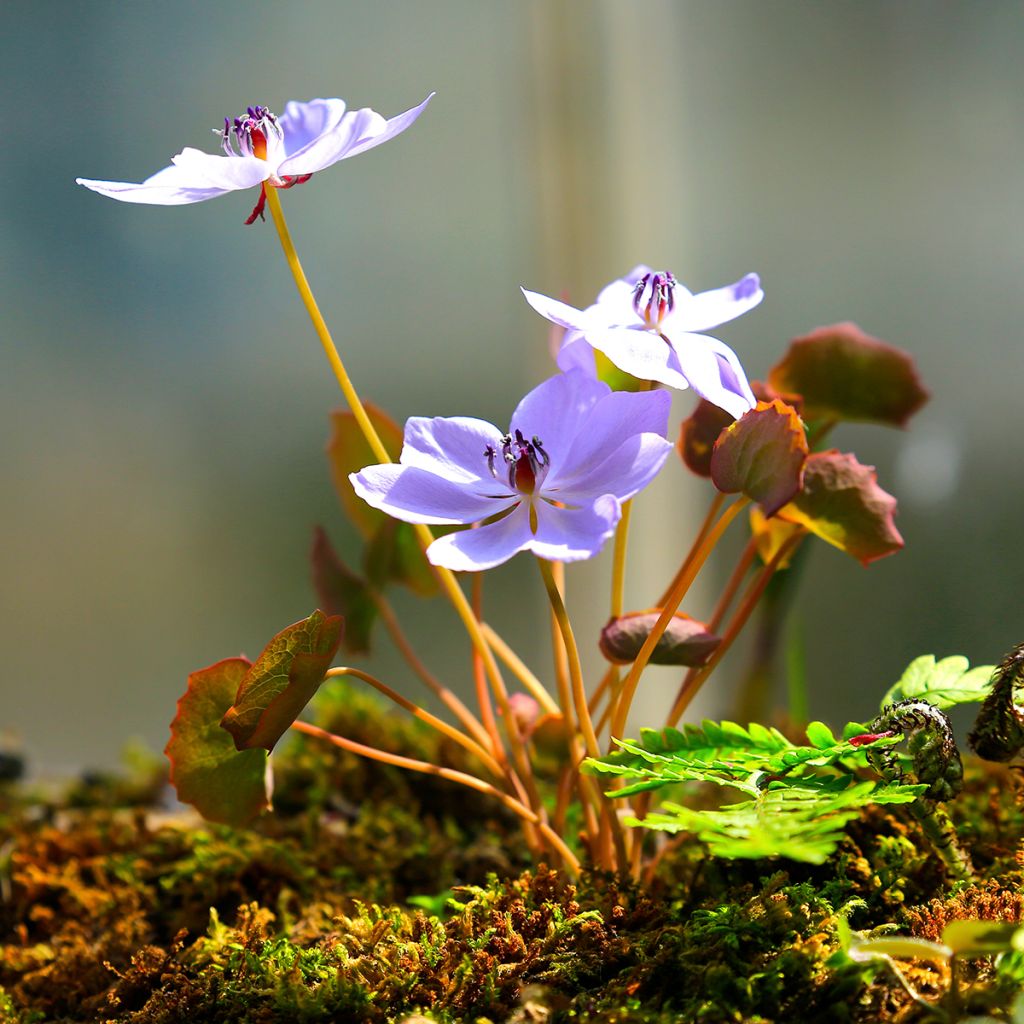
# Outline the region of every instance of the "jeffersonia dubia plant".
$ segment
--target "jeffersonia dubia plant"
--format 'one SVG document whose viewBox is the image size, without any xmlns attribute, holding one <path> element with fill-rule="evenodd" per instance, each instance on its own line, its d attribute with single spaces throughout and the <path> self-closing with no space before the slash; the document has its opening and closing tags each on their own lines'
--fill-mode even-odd
<svg viewBox="0 0 1024 1024">
<path fill-rule="evenodd" d="M 650 779 L 606 793 L 580 766 L 627 776 L 622 751 L 656 763 L 661 753 L 622 739 L 633 699 L 649 662 L 687 667 L 664 725 L 673 731 L 693 697 L 732 647 L 768 584 L 812 534 L 867 564 L 903 546 L 893 522 L 895 501 L 853 455 L 824 448 L 825 437 L 843 419 L 902 425 L 926 398 L 908 356 L 844 323 L 797 340 L 763 385 L 751 385 L 733 349 L 705 333 L 755 308 L 764 294 L 754 273 L 727 286 L 693 295 L 669 272 L 639 266 L 601 291 L 593 305 L 582 310 L 524 289 L 529 304 L 564 331 L 557 361 L 561 372 L 535 387 L 514 409 L 508 431 L 471 417 L 412 418 L 402 432 L 376 407 L 362 403 L 314 299 L 287 228 L 279 194 L 341 159 L 364 152 L 408 129 L 428 101 L 388 121 L 371 110 L 351 112 L 337 99 L 287 104 L 281 117 L 258 105 L 218 129 L 223 156 L 186 149 L 165 169 L 140 184 L 78 180 L 96 192 L 127 202 L 175 206 L 259 186 L 249 225 L 269 209 L 294 279 L 351 412 L 335 413 L 329 459 L 342 502 L 367 544 L 362 573 L 345 566 L 321 530 L 314 545 L 314 576 L 326 609 L 280 632 L 254 662 L 234 657 L 191 674 L 167 748 L 178 793 L 210 819 L 242 826 L 270 804 L 268 755 L 288 728 L 379 761 L 442 777 L 490 795 L 520 818 L 534 854 L 557 858 L 574 873 L 584 857 L 597 866 L 640 873 L 650 850 L 642 831 L 623 827 L 649 811 Z M 718 844 L 725 855 L 801 855 L 779 837 L 801 815 L 814 857 L 825 856 L 851 809 L 867 802 L 914 802 L 926 786 L 894 778 L 883 784 L 813 775 L 805 766 L 853 763 L 855 746 L 820 732 L 806 756 L 773 731 L 751 726 L 746 742 L 773 748 L 760 768 L 741 757 L 741 772 L 722 753 L 671 781 L 701 778 L 757 794 L 778 792 L 773 773 L 801 780 L 780 796 L 758 803 L 759 845 Z M 679 568 L 645 609 L 627 610 L 623 600 L 631 503 L 668 461 L 670 397 L 660 386 L 694 390 L 702 400 L 682 429 L 677 447 L 686 466 L 713 485 L 709 512 L 688 550 L 675 552 Z M 462 771 L 371 748 L 298 718 L 323 681 L 345 676 L 362 681 L 462 747 L 474 769 Z M 535 557 L 552 614 L 554 659 L 550 685 L 514 652 L 482 614 L 482 574 L 524 551 Z M 396 582 L 424 596 L 443 591 L 469 636 L 475 708 L 469 707 L 416 655 L 384 593 Z M 599 641 L 610 665 L 599 681 L 586 681 L 565 599 L 565 564 L 591 557 L 611 541 L 613 549 L 610 616 Z M 449 718 L 437 717 L 368 672 L 354 667 L 329 668 L 338 651 L 367 653 L 376 621 L 382 621 L 415 674 L 445 705 Z M 691 585 L 726 531 L 744 509 L 750 510 L 750 538 L 707 623 L 680 611 Z M 546 749 L 560 748 L 563 766 L 558 787 L 538 775 L 536 746 L 543 733 Z M 737 737 L 737 727 L 724 723 L 700 742 Z M 895 728 L 872 741 L 883 746 L 900 740 Z M 469 596 L 454 573 L 473 573 Z M 437 538 L 430 527 L 457 528 Z"/>
</svg>

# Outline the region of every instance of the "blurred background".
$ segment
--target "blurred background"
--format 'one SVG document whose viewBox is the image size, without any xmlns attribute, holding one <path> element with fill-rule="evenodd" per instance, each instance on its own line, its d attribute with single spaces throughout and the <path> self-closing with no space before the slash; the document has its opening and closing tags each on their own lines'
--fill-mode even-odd
<svg viewBox="0 0 1024 1024">
<path fill-rule="evenodd" d="M 254 657 L 272 635 L 316 606 L 306 563 L 313 525 L 323 523 L 342 552 L 355 556 L 355 535 L 342 519 L 323 455 L 330 411 L 340 399 L 289 276 L 271 223 L 244 226 L 255 192 L 176 209 L 117 204 L 74 185 L 74 177 L 141 181 L 187 144 L 216 151 L 210 130 L 256 101 L 280 112 L 287 100 L 336 95 L 391 116 L 438 92 L 422 119 L 397 141 L 326 171 L 282 198 L 315 292 L 360 390 L 402 422 L 409 415 L 477 415 L 504 426 L 521 395 L 551 373 L 545 323 L 522 302 L 519 284 L 583 304 L 638 262 L 667 267 L 696 291 L 760 272 L 767 297 L 758 310 L 713 333 L 737 349 L 751 377 L 763 377 L 793 336 L 844 319 L 913 353 L 933 399 L 906 432 L 842 427 L 834 441 L 878 469 L 881 485 L 898 496 L 905 550 L 868 568 L 816 542 L 795 604 L 815 717 L 865 720 L 913 656 L 959 653 L 990 663 L 1024 637 L 1021 609 L 1024 434 L 1021 429 L 1024 212 L 1021 187 L 1024 8 L 1018 2 L 680 0 L 470 0 L 262 3 L 6 2 L 1 47 L 6 199 L 0 208 L 0 414 L 3 499 L 0 505 L 0 730 L 18 737 L 36 772 L 112 765 L 131 736 L 159 751 L 189 671 L 242 652 Z M 708 488 L 673 461 L 637 510 L 628 600 L 642 607 L 661 590 L 707 507 Z M 528 557 L 488 575 L 486 610 L 539 672 L 546 672 L 549 637 L 543 590 Z M 445 603 L 416 604 L 395 596 L 427 661 L 459 684 L 468 678 L 466 646 Z M 569 572 L 569 603 L 591 666 L 607 595 L 607 558 Z M 747 657 L 734 650 L 693 715 L 726 712 Z M 662 669 L 646 676 L 641 724 L 654 724 L 679 675 Z M 383 656 L 381 676 L 416 694 L 400 664 Z M 713 578 L 685 608 L 706 616 L 714 596 Z M 672 432 L 693 401 L 677 395 Z M 709 571 L 725 578 L 727 556 Z"/>
</svg>

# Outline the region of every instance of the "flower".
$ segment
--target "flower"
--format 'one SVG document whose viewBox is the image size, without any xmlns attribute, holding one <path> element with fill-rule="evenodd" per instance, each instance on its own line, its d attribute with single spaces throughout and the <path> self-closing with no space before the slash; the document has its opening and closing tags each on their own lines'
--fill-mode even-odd
<svg viewBox="0 0 1024 1024">
<path fill-rule="evenodd" d="M 657 381 L 678 389 L 693 388 L 694 392 L 738 418 L 757 404 L 737 356 L 726 344 L 698 332 L 726 323 L 762 302 L 763 294 L 757 274 L 749 274 L 734 284 L 694 295 L 667 272 L 653 272 L 648 266 L 638 265 L 624 278 L 607 285 L 600 293 L 595 304 L 582 311 L 552 298 L 522 288 L 523 294 L 534 309 L 549 320 L 567 329 L 557 359 L 562 370 L 577 367 L 595 373 L 591 346 L 603 352 L 616 366 L 640 379 Z"/>
<path fill-rule="evenodd" d="M 621 503 L 646 486 L 659 471 L 671 447 L 665 438 L 671 397 L 665 392 L 614 392 L 605 384 L 575 370 L 548 379 L 524 397 L 513 414 L 508 434 L 478 418 L 411 418 L 406 425 L 399 464 L 370 466 L 349 477 L 357 494 L 374 507 L 408 522 L 445 525 L 481 523 L 477 528 L 451 533 L 434 541 L 426 552 L 431 563 L 458 571 L 480 571 L 500 564 L 525 549 L 543 558 L 567 562 L 594 556 L 614 531 L 621 515 Z"/>
<path fill-rule="evenodd" d="M 188 147 L 172 158 L 172 164 L 138 184 L 76 178 L 77 183 L 108 197 L 125 202 L 161 205 L 179 205 L 200 202 L 237 190 L 261 186 L 260 197 L 246 224 L 251 224 L 258 215 L 262 220 L 266 184 L 283 189 L 306 182 L 312 174 L 342 160 L 373 148 L 401 133 L 415 121 L 434 94 L 419 105 L 388 120 L 369 108 L 348 112 L 342 99 L 314 99 L 308 102 L 288 101 L 280 118 L 262 106 L 249 106 L 246 113 L 232 121 L 225 117 L 223 129 L 213 129 L 220 136 L 224 157 Z"/>
</svg>

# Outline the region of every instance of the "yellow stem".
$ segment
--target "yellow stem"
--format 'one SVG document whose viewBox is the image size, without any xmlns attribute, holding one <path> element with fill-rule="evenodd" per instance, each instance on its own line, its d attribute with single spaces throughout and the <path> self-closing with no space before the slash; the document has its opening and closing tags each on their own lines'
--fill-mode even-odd
<svg viewBox="0 0 1024 1024">
<path fill-rule="evenodd" d="M 674 588 L 682 577 L 688 570 L 693 559 L 706 538 L 709 531 L 725 500 L 725 495 L 720 492 L 716 492 L 700 529 L 687 555 L 680 566 L 674 578 L 662 595 L 657 606 L 663 606 Z"/>
<path fill-rule="evenodd" d="M 612 574 L 611 603 L 611 617 L 616 618 L 623 614 L 624 604 L 625 570 L 629 527 L 633 502 L 631 498 L 622 504 L 621 517 L 617 526 L 615 535 Z"/>
<path fill-rule="evenodd" d="M 371 592 L 379 614 L 395 645 L 415 673 L 431 691 L 440 699 L 478 743 L 485 747 L 491 744 L 491 739 L 481 723 L 458 697 L 438 680 L 428 669 L 413 649 L 404 633 L 390 604 L 382 594 Z"/>
<path fill-rule="evenodd" d="M 518 656 L 487 622 L 481 622 L 481 630 L 487 642 L 495 653 L 541 707 L 546 714 L 560 716 L 561 712 L 558 705 L 542 684 Z"/>
<path fill-rule="evenodd" d="M 515 814 L 538 830 L 562 859 L 567 870 L 574 876 L 578 876 L 580 869 L 579 861 L 558 834 L 532 810 L 522 803 L 494 786 L 469 774 L 373 748 L 334 734 L 302 721 L 295 721 L 292 726 L 296 730 L 323 740 L 355 754 L 406 769 L 447 779 L 493 797 Z"/>
<path fill-rule="evenodd" d="M 660 616 L 632 665 L 622 688 L 621 694 L 612 718 L 611 733 L 613 737 L 620 738 L 624 735 L 628 713 L 642 674 L 657 644 L 708 556 L 733 519 L 750 501 L 744 497 L 740 497 L 723 512 L 716 523 L 706 534 L 703 541 L 690 558 L 686 571 L 679 576 L 667 596 Z"/>
<path fill-rule="evenodd" d="M 481 761 L 495 777 L 501 778 L 505 775 L 502 767 L 486 749 L 469 737 L 441 719 L 428 712 L 394 690 L 372 675 L 354 667 L 340 667 L 328 670 L 326 677 L 333 678 L 352 676 L 365 682 L 416 717 L 455 742 Z"/>
<path fill-rule="evenodd" d="M 301 297 L 343 394 L 375 456 L 383 463 L 392 463 L 391 458 L 368 417 L 350 379 L 313 295 L 291 238 L 284 215 L 277 189 L 271 187 L 266 190 L 267 200 L 285 256 Z M 507 694 L 498 666 L 483 637 L 468 601 L 450 570 L 435 566 L 439 582 L 463 623 L 472 643 L 482 660 L 496 698 L 507 722 L 516 765 L 530 794 L 531 804 L 538 810 L 541 806 L 524 742 L 508 708 Z M 435 539 L 426 525 L 412 524 L 420 545 L 425 550 Z M 495 743 L 495 755 L 504 758 L 504 749 L 496 729 L 487 728 Z M 484 726 L 489 726 L 485 716 Z"/>
</svg>

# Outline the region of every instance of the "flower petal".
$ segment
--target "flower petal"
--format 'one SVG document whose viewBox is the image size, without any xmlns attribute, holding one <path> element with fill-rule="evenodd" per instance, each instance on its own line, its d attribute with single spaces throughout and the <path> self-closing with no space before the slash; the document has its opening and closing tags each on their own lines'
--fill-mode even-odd
<svg viewBox="0 0 1024 1024">
<path fill-rule="evenodd" d="M 763 300 L 764 294 L 757 274 L 750 274 L 729 286 L 704 292 L 684 298 L 680 294 L 677 286 L 675 308 L 665 323 L 665 330 L 670 336 L 679 332 L 700 332 L 731 321 L 756 306 Z"/>
<path fill-rule="evenodd" d="M 350 474 L 349 479 L 357 494 L 370 505 L 406 522 L 446 525 L 470 524 L 497 513 L 508 507 L 511 499 L 506 495 L 488 497 L 415 466 L 384 464 L 364 468 L 358 473 Z"/>
<path fill-rule="evenodd" d="M 554 473 L 573 444 L 579 430 L 594 405 L 611 392 L 608 385 L 588 376 L 584 371 L 576 370 L 549 378 L 522 398 L 511 418 L 510 433 L 521 430 L 527 442 L 537 435 L 552 461 L 550 472 Z"/>
<path fill-rule="evenodd" d="M 682 334 L 672 338 L 672 344 L 683 373 L 697 394 L 733 415 L 737 419 L 757 404 L 739 360 L 728 346 L 716 339 L 700 334 Z"/>
<path fill-rule="evenodd" d="M 341 120 L 347 109 L 345 101 L 337 98 L 325 99 L 317 98 L 307 102 L 289 101 L 278 121 L 284 137 L 284 147 L 286 156 L 293 156 L 322 135 L 335 128 Z"/>
<path fill-rule="evenodd" d="M 621 500 L 631 497 L 650 482 L 660 469 L 671 447 L 665 437 L 672 398 L 665 391 L 638 393 L 614 392 L 597 403 L 584 422 L 567 458 L 551 471 L 543 486 L 543 494 L 574 504 L 581 500 L 591 500 L 603 494 L 613 494 Z"/>
<path fill-rule="evenodd" d="M 209 154 L 194 148 L 188 147 L 172 158 L 174 165 L 198 182 L 209 187 L 218 188 L 225 192 L 250 188 L 260 184 L 270 176 L 273 168 L 268 162 L 253 156 L 236 156 L 232 157 Z"/>
<path fill-rule="evenodd" d="M 342 159 L 361 153 L 387 141 L 406 129 L 416 120 L 434 94 L 432 93 L 416 107 L 388 120 L 369 108 L 348 112 L 333 124 L 328 121 L 328 112 L 314 112 L 317 117 L 323 117 L 324 131 L 297 150 L 293 150 L 286 137 L 286 147 L 292 152 L 279 166 L 278 173 L 284 175 L 296 175 L 314 173 L 325 168 Z M 312 127 L 314 114 L 310 114 L 301 131 L 306 132 Z M 331 101 L 313 101 L 328 104 Z"/>
<path fill-rule="evenodd" d="M 524 502 L 507 516 L 498 521 L 472 529 L 457 532 L 438 539 L 427 550 L 427 557 L 433 564 L 457 571 L 481 571 L 501 564 L 528 546 L 533 536 L 530 530 L 528 503 Z"/>
<path fill-rule="evenodd" d="M 434 418 L 412 417 L 406 423 L 401 460 L 402 465 L 416 466 L 455 482 L 482 485 L 490 492 L 511 492 L 502 482 L 501 459 L 498 455 L 498 480 L 490 474 L 485 451 L 488 445 L 499 448 L 502 434 L 494 425 L 482 420 L 469 417 Z"/>
<path fill-rule="evenodd" d="M 586 339 L 593 347 L 602 350 L 616 366 L 639 379 L 656 381 L 684 391 L 690 384 L 683 372 L 676 354 L 671 345 L 657 334 L 648 330 L 617 327 L 607 327 L 602 329 L 591 329 L 584 332 Z"/>
<path fill-rule="evenodd" d="M 205 181 L 177 166 L 170 166 L 151 176 L 141 183 L 119 182 L 77 178 L 75 182 L 100 194 L 123 202 L 158 205 L 181 205 L 202 202 L 227 193 L 221 187 L 212 187 Z"/>
<path fill-rule="evenodd" d="M 560 301 L 526 289 L 521 287 L 521 291 L 529 304 L 541 315 L 550 321 L 563 327 L 584 330 L 591 324 L 591 320 L 586 313 Z"/>
<path fill-rule="evenodd" d="M 604 495 L 589 506 L 576 509 L 556 508 L 542 501 L 535 504 L 538 524 L 537 532 L 529 540 L 526 547 L 541 558 L 565 562 L 585 559 L 597 554 L 614 531 L 621 516 L 621 506 L 613 495 Z"/>
<path fill-rule="evenodd" d="M 570 329 L 565 332 L 556 356 L 556 362 L 560 370 L 567 372 L 576 369 L 584 372 L 589 376 L 595 379 L 597 374 L 594 349 L 579 331 Z"/>
</svg>

